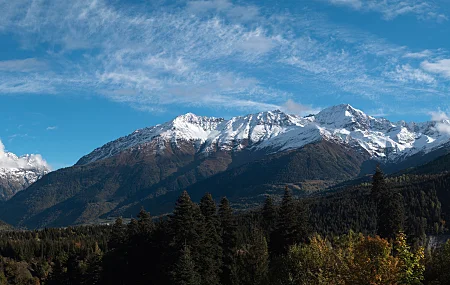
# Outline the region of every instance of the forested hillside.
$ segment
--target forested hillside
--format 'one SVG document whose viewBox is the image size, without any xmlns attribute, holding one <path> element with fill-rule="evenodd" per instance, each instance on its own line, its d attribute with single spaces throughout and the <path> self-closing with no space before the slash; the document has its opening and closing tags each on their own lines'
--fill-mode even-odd
<svg viewBox="0 0 450 285">
<path fill-rule="evenodd" d="M 172 215 L 156 219 L 143 209 L 127 224 L 120 218 L 112 225 L 26 231 L 8 231 L 0 233 L 0 284 L 225 284 L 448 284 L 447 268 L 450 264 L 450 243 L 429 247 L 430 237 L 447 233 L 445 221 L 449 212 L 448 193 L 450 178 L 448 174 L 420 176 L 406 175 L 385 179 L 378 169 L 372 182 L 337 191 L 298 200 L 287 187 L 280 203 L 268 195 L 262 207 L 238 213 L 234 212 L 229 200 L 223 197 L 217 207 L 211 194 L 204 195 L 198 204 L 194 203 L 187 192 L 180 194 Z"/>
</svg>

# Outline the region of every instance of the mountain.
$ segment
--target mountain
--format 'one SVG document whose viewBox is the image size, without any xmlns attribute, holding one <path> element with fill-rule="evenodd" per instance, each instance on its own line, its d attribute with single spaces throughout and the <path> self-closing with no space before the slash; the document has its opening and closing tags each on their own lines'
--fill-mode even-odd
<svg viewBox="0 0 450 285">
<path fill-rule="evenodd" d="M 318 190 L 372 171 L 375 163 L 381 163 L 395 171 L 431 161 L 437 154 L 450 149 L 449 144 L 450 135 L 438 131 L 437 124 L 450 124 L 449 121 L 417 123 L 394 122 L 369 116 L 349 105 L 344 104 L 328 108 L 313 116 L 301 117 L 284 113 L 278 110 L 235 117 L 229 119 L 197 116 L 190 113 L 180 116 L 169 122 L 136 131 L 129 135 L 106 144 L 80 159 L 74 166 L 50 173 L 10 199 L 0 211 L 0 218 L 11 224 L 31 227 L 60 226 L 93 222 L 100 218 L 111 216 L 135 214 L 143 205 L 155 215 L 170 212 L 177 195 L 184 189 L 188 189 L 196 200 L 206 191 L 229 196 L 234 203 L 254 203 L 260 196 L 268 191 L 280 191 L 286 185 L 300 191 Z"/>
<path fill-rule="evenodd" d="M 278 110 L 236 117 L 226 120 L 222 118 L 199 117 L 191 113 L 180 116 L 173 120 L 164 124 L 136 131 L 132 134 L 109 143 L 95 150 L 78 161 L 76 165 L 83 165 L 114 156 L 125 150 L 136 148 L 143 148 L 146 144 L 151 143 L 158 146 L 154 151 L 162 151 L 168 142 L 175 144 L 180 141 L 191 142 L 197 152 L 208 154 L 219 150 L 236 152 L 247 148 L 253 151 L 263 150 L 273 153 L 299 148 L 307 144 L 324 139 L 350 145 L 358 145 L 363 148 L 373 157 L 385 162 L 397 162 L 418 153 L 426 153 L 439 148 L 449 142 L 450 135 L 440 133 L 436 127 L 438 123 L 450 125 L 450 121 L 417 123 L 407 123 L 403 121 L 393 123 L 385 119 L 380 119 L 369 116 L 347 104 L 343 104 L 325 109 L 314 116 L 303 117 L 286 114 Z"/>
<path fill-rule="evenodd" d="M 46 174 L 50 172 L 50 168 L 40 155 L 26 155 L 18 157 L 18 156 L 10 152 L 6 152 L 4 146 L 0 140 L 0 201 L 8 200 L 18 192 L 28 187 Z"/>
</svg>

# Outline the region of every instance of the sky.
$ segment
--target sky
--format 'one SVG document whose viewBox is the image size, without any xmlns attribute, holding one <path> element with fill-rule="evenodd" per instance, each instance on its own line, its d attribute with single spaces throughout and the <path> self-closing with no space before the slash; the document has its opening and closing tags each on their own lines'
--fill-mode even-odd
<svg viewBox="0 0 450 285">
<path fill-rule="evenodd" d="M 147 0 L 120 1 L 116 0 L 0 0 L 0 140 L 7 150 L 17 154 L 38 153 L 55 169 L 72 165 L 82 156 L 107 142 L 128 134 L 137 129 L 161 123 L 188 112 L 206 116 L 227 117 L 277 109 L 293 114 L 306 115 L 336 104 L 347 103 L 371 115 L 392 120 L 419 121 L 431 120 L 434 114 L 450 114 L 450 2 L 446 0 L 301 0 L 260 0 L 256 1 L 208 0 L 181 1 Z"/>
</svg>

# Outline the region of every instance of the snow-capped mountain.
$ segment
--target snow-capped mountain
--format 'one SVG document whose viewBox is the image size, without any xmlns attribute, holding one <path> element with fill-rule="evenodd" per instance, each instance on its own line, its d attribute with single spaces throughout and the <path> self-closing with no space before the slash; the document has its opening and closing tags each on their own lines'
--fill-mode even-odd
<svg viewBox="0 0 450 285">
<path fill-rule="evenodd" d="M 277 110 L 235 117 L 228 119 L 209 117 L 201 117 L 190 113 L 180 116 L 169 122 L 151 127 L 138 130 L 127 136 L 111 142 L 95 150 L 79 160 L 78 165 L 87 164 L 113 156 L 125 150 L 143 146 L 151 142 L 157 143 L 158 147 L 155 151 L 164 150 L 167 141 L 175 145 L 180 141 L 192 143 L 198 152 L 208 153 L 220 150 L 235 152 L 245 149 L 252 150 L 265 150 L 271 153 L 300 148 L 310 143 L 322 140 L 332 141 L 351 146 L 359 146 L 366 150 L 372 158 L 393 162 L 400 160 L 420 152 L 427 153 L 450 143 L 450 134 L 438 132 L 437 124 L 445 124 L 450 126 L 450 121 L 417 123 L 391 122 L 386 119 L 369 116 L 347 104 L 342 104 L 325 109 L 313 116 L 302 117 L 288 114 Z"/>
<path fill-rule="evenodd" d="M 374 118 L 348 105 L 339 105 L 325 109 L 318 114 L 304 117 L 287 114 L 277 110 L 226 119 L 197 116 L 189 113 L 163 124 L 138 130 L 129 135 L 111 142 L 82 157 L 75 166 L 57 170 L 34 183 L 25 191 L 7 201 L 0 210 L 0 218 L 11 224 L 26 225 L 30 227 L 59 226 L 88 223 L 110 216 L 129 216 L 135 214 L 143 206 L 155 214 L 163 214 L 171 211 L 174 202 L 182 190 L 188 190 L 193 200 L 199 200 L 207 190 L 215 197 L 226 197 L 237 203 L 252 203 L 267 193 L 281 193 L 286 185 L 302 191 L 319 191 L 329 186 L 373 172 L 375 165 L 379 163 L 388 174 L 426 163 L 450 152 L 450 134 L 444 132 L 450 124 L 448 120 L 420 123 L 391 122 L 385 119 Z"/>
<path fill-rule="evenodd" d="M 13 153 L 5 151 L 4 146 L 0 140 L 0 200 L 6 200 L 10 198 L 18 192 L 26 188 L 46 174 L 50 172 L 50 168 L 46 162 L 41 156 L 36 154 L 24 155 L 19 157 Z"/>
</svg>

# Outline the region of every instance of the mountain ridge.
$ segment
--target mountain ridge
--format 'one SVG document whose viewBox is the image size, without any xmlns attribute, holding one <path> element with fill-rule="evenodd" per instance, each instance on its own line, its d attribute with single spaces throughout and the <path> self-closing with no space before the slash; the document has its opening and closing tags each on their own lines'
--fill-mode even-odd
<svg viewBox="0 0 450 285">
<path fill-rule="evenodd" d="M 373 171 L 375 164 L 390 166 L 393 172 L 427 162 L 450 150 L 449 135 L 436 130 L 436 122 L 414 123 L 393 123 L 385 119 L 379 119 L 369 116 L 347 104 L 326 108 L 316 115 L 304 117 L 287 114 L 279 110 L 234 117 L 229 119 L 197 116 L 191 113 L 179 116 L 166 123 L 138 130 L 129 135 L 103 145 L 79 160 L 74 166 L 49 173 L 35 183 L 6 202 L 0 211 L 0 219 L 15 226 L 42 227 L 90 223 L 106 217 L 133 213 L 143 205 L 154 214 L 168 213 L 181 190 L 189 189 L 194 196 L 206 192 L 214 192 L 218 195 L 230 196 L 232 203 L 254 203 L 267 192 L 278 191 L 287 185 L 300 191 L 319 190 Z"/>
<path fill-rule="evenodd" d="M 305 145 L 322 139 L 338 141 L 345 144 L 358 144 L 366 150 L 374 158 L 390 161 L 399 160 L 422 151 L 428 152 L 437 148 L 449 141 L 450 134 L 441 133 L 436 126 L 436 122 L 408 123 L 401 121 L 395 123 L 383 118 L 377 119 L 347 104 L 343 104 L 327 108 L 315 115 L 303 117 L 287 114 L 279 110 L 262 112 L 228 119 L 211 117 L 204 117 L 189 113 L 177 117 L 173 120 L 156 126 L 137 130 L 131 134 L 108 143 L 81 158 L 75 165 L 86 164 L 115 155 L 127 149 L 139 146 L 154 140 L 160 143 L 162 149 L 167 141 L 175 143 L 180 140 L 192 142 L 196 147 L 197 151 L 207 153 L 218 149 L 236 151 L 248 148 L 253 149 L 269 149 L 276 152 L 299 148 Z M 443 123 L 450 126 L 450 122 Z"/>
</svg>

